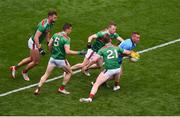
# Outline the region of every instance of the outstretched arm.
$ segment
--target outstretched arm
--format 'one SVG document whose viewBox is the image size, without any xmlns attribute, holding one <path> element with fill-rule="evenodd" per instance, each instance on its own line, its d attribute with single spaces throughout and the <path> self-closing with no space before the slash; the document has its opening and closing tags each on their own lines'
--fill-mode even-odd
<svg viewBox="0 0 180 117">
<path fill-rule="evenodd" d="M 125 40 L 121 37 L 119 35 L 116 39 L 121 42 Z"/>
<path fill-rule="evenodd" d="M 78 51 L 70 50 L 70 45 L 64 45 L 65 50 L 66 54 L 77 55 L 84 55 L 86 52 L 82 50 L 83 51 Z"/>
<path fill-rule="evenodd" d="M 98 35 L 94 34 L 88 37 L 88 43 L 90 43 L 95 39 L 98 37 L 96 36 Z"/>
</svg>

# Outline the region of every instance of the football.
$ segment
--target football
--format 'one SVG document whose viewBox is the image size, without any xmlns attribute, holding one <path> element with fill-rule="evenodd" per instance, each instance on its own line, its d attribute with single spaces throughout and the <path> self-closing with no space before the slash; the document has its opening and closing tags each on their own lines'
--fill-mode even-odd
<svg viewBox="0 0 180 117">
<path fill-rule="evenodd" d="M 130 61 L 135 62 L 137 62 L 140 58 L 140 54 L 136 52 L 132 51 L 131 55 L 130 56 Z"/>
</svg>

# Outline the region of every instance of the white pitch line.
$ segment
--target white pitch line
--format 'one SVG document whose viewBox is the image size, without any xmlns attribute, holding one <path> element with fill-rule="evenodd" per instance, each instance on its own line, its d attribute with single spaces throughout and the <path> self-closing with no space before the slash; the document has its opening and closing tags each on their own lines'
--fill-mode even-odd
<svg viewBox="0 0 180 117">
<path fill-rule="evenodd" d="M 166 46 L 172 44 L 179 42 L 180 42 L 180 39 L 175 39 L 177 40 L 170 41 L 166 43 L 162 44 L 149 48 L 145 49 L 141 51 L 138 51 L 138 53 L 144 53 L 152 50 Z M 13 93 L 14 93 L 28 89 L 34 87 L 38 85 L 38 83 L 36 83 L 31 85 L 30 85 L 20 88 L 9 91 L 5 93 L 0 94 L 0 98 L 1 97 L 12 94 Z M 55 77 L 46 81 L 46 83 L 49 82 L 62 78 L 63 78 L 63 75 L 62 75 Z M 77 74 L 77 73 L 81 72 L 81 70 L 77 70 L 73 72 L 73 74 Z"/>
</svg>

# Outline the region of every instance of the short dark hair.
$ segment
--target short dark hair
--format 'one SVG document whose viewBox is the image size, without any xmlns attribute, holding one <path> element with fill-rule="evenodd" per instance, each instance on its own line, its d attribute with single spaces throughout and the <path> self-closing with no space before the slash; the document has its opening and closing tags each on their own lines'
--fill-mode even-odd
<svg viewBox="0 0 180 117">
<path fill-rule="evenodd" d="M 141 34 L 138 32 L 134 32 L 136 31 L 132 32 L 132 35 L 136 34 L 139 35 Z"/>
<path fill-rule="evenodd" d="M 65 23 L 63 26 L 63 31 L 64 31 L 70 28 L 71 26 L 72 28 L 72 24 L 68 23 Z"/>
<path fill-rule="evenodd" d="M 108 26 L 109 27 L 113 26 L 117 26 L 115 22 L 111 21 Z"/>
<path fill-rule="evenodd" d="M 109 34 L 105 34 L 103 37 L 104 41 L 104 43 L 109 43 L 110 41 L 110 35 Z"/>
<path fill-rule="evenodd" d="M 56 15 L 57 17 L 57 12 L 54 10 L 52 10 L 48 12 L 48 16 L 51 16 Z"/>
</svg>

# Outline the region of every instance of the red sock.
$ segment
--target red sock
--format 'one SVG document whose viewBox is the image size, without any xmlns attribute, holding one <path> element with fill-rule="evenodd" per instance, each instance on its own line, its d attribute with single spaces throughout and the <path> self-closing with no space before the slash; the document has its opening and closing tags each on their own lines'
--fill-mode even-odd
<svg viewBox="0 0 180 117">
<path fill-rule="evenodd" d="M 119 82 L 115 81 L 115 86 L 119 86 Z"/>
<path fill-rule="evenodd" d="M 93 99 L 94 98 L 94 94 L 91 94 L 90 92 L 89 97 L 89 98 Z"/>
<path fill-rule="evenodd" d="M 27 73 L 27 70 L 24 70 L 21 72 L 26 73 Z"/>
<path fill-rule="evenodd" d="M 64 90 L 65 86 L 63 84 L 61 87 L 60 85 L 60 90 Z"/>
</svg>

